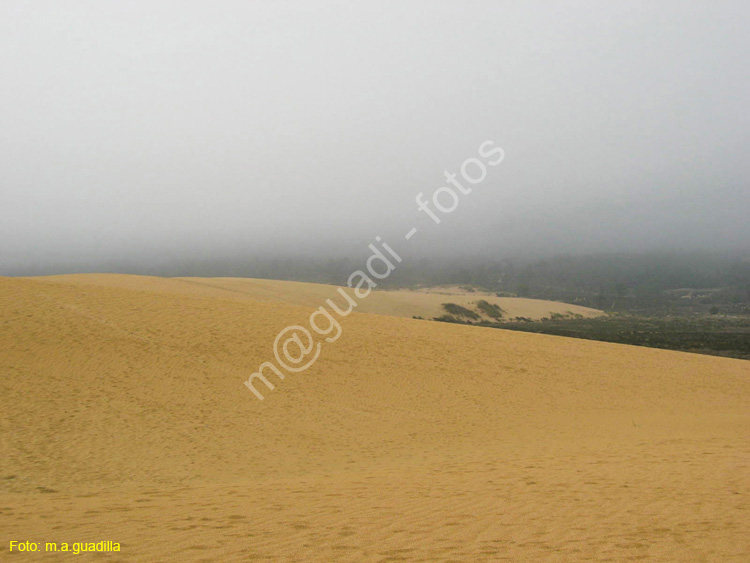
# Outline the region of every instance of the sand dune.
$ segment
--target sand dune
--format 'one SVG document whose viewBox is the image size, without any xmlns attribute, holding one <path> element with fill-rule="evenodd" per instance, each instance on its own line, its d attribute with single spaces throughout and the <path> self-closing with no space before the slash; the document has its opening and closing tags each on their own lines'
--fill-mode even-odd
<svg viewBox="0 0 750 563">
<path fill-rule="evenodd" d="M 0 279 L 0 424 L 0 519 L 2 559 L 8 557 L 9 540 L 43 542 L 120 542 L 123 551 L 107 556 L 114 561 L 697 561 L 750 561 L 750 363 L 744 361 L 387 316 L 352 315 L 342 320 L 343 337 L 324 347 L 319 360 L 306 372 L 288 375 L 261 403 L 242 384 L 261 362 L 272 359 L 271 343 L 281 328 L 304 321 L 333 287 L 306 288 L 289 282 L 177 280 L 128 276 L 75 276 L 33 279 Z M 15 554 L 18 561 L 57 560 L 59 554 Z"/>
<path fill-rule="evenodd" d="M 166 278 L 110 274 L 48 276 L 38 279 L 43 281 L 98 285 L 123 288 L 142 289 L 172 293 L 240 300 L 248 298 L 255 300 L 280 302 L 309 307 L 317 307 L 334 294 L 332 286 L 323 284 L 244 278 Z M 443 303 L 455 303 L 476 310 L 475 303 L 481 299 L 499 305 L 505 312 L 505 318 L 523 317 L 537 320 L 555 314 L 568 315 L 573 314 L 588 318 L 603 315 L 602 311 L 582 306 L 552 301 L 513 297 L 497 297 L 494 293 L 468 292 L 458 287 L 437 287 L 420 290 L 403 290 L 375 291 L 356 308 L 358 312 L 402 317 L 431 319 L 445 314 Z M 485 315 L 481 316 L 486 320 L 493 320 Z M 346 289 L 352 295 L 352 290 Z"/>
</svg>

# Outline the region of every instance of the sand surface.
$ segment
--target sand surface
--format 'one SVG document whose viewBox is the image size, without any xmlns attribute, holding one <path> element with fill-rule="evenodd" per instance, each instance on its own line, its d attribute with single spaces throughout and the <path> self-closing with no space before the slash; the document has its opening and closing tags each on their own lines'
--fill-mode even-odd
<svg viewBox="0 0 750 563">
<path fill-rule="evenodd" d="M 318 302 L 290 303 L 284 298 L 265 298 L 203 283 L 128 276 L 79 276 L 31 279 L 0 278 L 0 560 L 51 561 L 83 558 L 117 561 L 685 561 L 750 562 L 750 362 L 738 360 L 378 315 L 354 314 L 342 320 L 343 334 L 337 342 L 324 345 L 319 360 L 304 373 L 287 375 L 261 403 L 242 383 L 262 362 L 273 359 L 272 342 L 281 328 L 304 322 Z M 108 556 L 8 553 L 9 540 L 43 542 L 120 542 L 123 551 Z"/>
<path fill-rule="evenodd" d="M 328 298 L 335 295 L 335 286 L 311 283 L 245 278 L 166 278 L 112 274 L 79 274 L 36 278 L 46 281 L 159 291 L 190 295 L 210 296 L 236 300 L 248 299 L 280 302 L 317 308 Z M 505 319 L 523 317 L 536 320 L 550 316 L 554 313 L 564 315 L 578 315 L 589 318 L 604 314 L 600 310 L 578 305 L 545 300 L 514 297 L 498 297 L 494 294 L 477 291 L 469 292 L 459 287 L 436 287 L 417 290 L 376 290 L 356 308 L 358 312 L 405 317 L 421 317 L 429 320 L 447 313 L 441 306 L 445 303 L 456 303 L 480 313 L 475 306 L 477 301 L 484 300 L 502 307 Z M 483 320 L 493 320 L 482 313 Z M 353 291 L 346 287 L 347 292 L 352 295 Z"/>
</svg>

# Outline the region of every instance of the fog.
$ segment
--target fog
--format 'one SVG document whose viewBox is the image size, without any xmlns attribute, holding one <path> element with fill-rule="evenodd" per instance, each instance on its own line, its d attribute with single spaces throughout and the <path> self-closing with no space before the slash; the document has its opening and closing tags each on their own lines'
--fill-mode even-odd
<svg viewBox="0 0 750 563">
<path fill-rule="evenodd" d="M 527 254 L 700 249 L 716 251 L 750 250 L 750 169 L 747 101 L 750 97 L 748 68 L 750 3 L 742 2 L 500 2 L 325 2 L 163 1 L 112 2 L 71 0 L 67 2 L 3 2 L 0 6 L 0 275 L 63 270 L 94 271 L 126 263 L 131 270 L 218 257 L 350 256 L 364 251 L 377 235 L 406 257 L 500 256 Z M 444 172 L 454 173 L 490 139 L 505 155 L 467 195 L 459 191 L 455 210 L 434 221 L 415 201 L 420 192 L 434 212 L 433 192 L 447 185 Z M 413 227 L 419 229 L 409 241 L 403 236 Z"/>
</svg>

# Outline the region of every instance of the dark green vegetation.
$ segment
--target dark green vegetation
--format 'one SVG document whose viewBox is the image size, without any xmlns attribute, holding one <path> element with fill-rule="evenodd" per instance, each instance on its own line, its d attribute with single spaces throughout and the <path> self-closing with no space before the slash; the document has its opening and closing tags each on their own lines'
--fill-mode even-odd
<svg viewBox="0 0 750 563">
<path fill-rule="evenodd" d="M 503 317 L 504 312 L 502 308 L 495 304 L 490 303 L 485 300 L 481 300 L 477 302 L 477 308 L 489 317 L 494 319 L 499 320 Z"/>
<path fill-rule="evenodd" d="M 479 314 L 467 308 L 457 304 L 453 303 L 445 303 L 442 305 L 443 309 L 449 314 L 447 316 L 467 319 L 474 320 L 478 320 L 482 317 Z"/>
<path fill-rule="evenodd" d="M 506 329 L 604 341 L 618 343 L 739 358 L 750 359 L 750 317 L 711 317 L 697 316 L 649 318 L 626 315 L 611 315 L 611 316 L 587 319 L 549 320 L 493 325 Z"/>
<path fill-rule="evenodd" d="M 441 305 L 447 314 L 434 319 L 440 321 L 447 322 L 472 324 L 472 321 L 481 321 L 482 317 L 479 313 L 464 306 L 453 303 L 445 303 Z M 476 304 L 476 310 L 497 321 L 501 321 L 504 310 L 497 305 L 490 303 L 485 300 L 479 300 Z"/>
</svg>

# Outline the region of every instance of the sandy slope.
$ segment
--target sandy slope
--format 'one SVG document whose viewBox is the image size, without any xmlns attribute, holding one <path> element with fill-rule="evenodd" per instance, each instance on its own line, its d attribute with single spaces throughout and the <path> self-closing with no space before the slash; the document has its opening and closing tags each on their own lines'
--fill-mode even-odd
<svg viewBox="0 0 750 563">
<path fill-rule="evenodd" d="M 7 558 L 9 540 L 72 542 L 111 540 L 122 543 L 123 552 L 107 557 L 114 561 L 645 561 L 750 561 L 750 363 L 745 361 L 375 315 L 352 315 L 343 320 L 343 337 L 324 347 L 319 361 L 303 374 L 289 374 L 261 403 L 241 383 L 263 361 L 273 359 L 271 345 L 278 331 L 290 324 L 304 323 L 311 309 L 279 302 L 227 297 L 227 289 L 177 290 L 170 280 L 130 278 L 128 288 L 89 283 L 0 278 L 0 431 L 0 558 Z M 69 559 L 75 556 L 14 554 L 16 561 Z"/>
<path fill-rule="evenodd" d="M 37 278 L 41 280 L 81 284 L 81 283 L 113 287 L 143 289 L 173 293 L 219 297 L 239 300 L 247 298 L 265 301 L 278 301 L 291 304 L 317 308 L 333 295 L 335 287 L 330 285 L 298 282 L 242 278 L 166 278 L 109 274 L 80 274 Z M 505 311 L 506 318 L 524 317 L 532 319 L 540 319 L 554 314 L 576 314 L 585 317 L 601 316 L 602 311 L 582 306 L 551 301 L 523 298 L 498 298 L 493 293 L 473 292 L 469 293 L 457 287 L 440 287 L 415 291 L 403 290 L 385 291 L 375 290 L 356 310 L 360 312 L 412 318 L 417 317 L 430 319 L 446 314 L 441 305 L 445 303 L 456 303 L 472 309 L 478 300 L 484 300 L 498 305 Z M 483 315 L 486 320 L 492 319 Z"/>
</svg>

